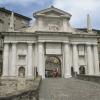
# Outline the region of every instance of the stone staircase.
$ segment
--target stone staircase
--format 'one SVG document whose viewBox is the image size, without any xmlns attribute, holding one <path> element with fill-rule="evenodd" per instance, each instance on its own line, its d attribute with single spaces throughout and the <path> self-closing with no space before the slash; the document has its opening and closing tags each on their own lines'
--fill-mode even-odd
<svg viewBox="0 0 100 100">
<path fill-rule="evenodd" d="M 72 78 L 65 79 L 61 78 L 54 79 L 50 78 L 46 79 L 45 78 L 42 82 L 40 89 L 39 98 L 39 100 L 100 100 L 100 85 L 92 82 L 85 81 Z"/>
</svg>

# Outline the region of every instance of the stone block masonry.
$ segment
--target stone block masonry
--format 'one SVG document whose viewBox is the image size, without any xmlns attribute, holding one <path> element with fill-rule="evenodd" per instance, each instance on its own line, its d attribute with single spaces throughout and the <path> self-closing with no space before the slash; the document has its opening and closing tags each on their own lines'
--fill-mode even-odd
<svg viewBox="0 0 100 100">
<path fill-rule="evenodd" d="M 0 95 L 0 100 L 38 100 L 39 89 L 41 81 L 41 77 L 36 78 L 34 81 L 29 80 L 31 81 L 27 80 L 26 81 L 26 86 L 25 87 L 27 88 L 23 88 L 19 90 L 15 90 L 18 89 L 16 85 L 17 85 L 15 80 L 12 84 L 14 85 L 15 83 L 15 86 L 13 86 L 17 88 L 10 87 L 8 87 L 9 92 L 11 88 L 15 89 L 9 93 L 8 94 L 5 90 L 3 93 L 3 94 Z M 0 86 L 0 90 L 2 93 L 1 87 L 2 89 L 7 89 L 6 86 L 8 85 L 5 85 L 4 87 L 2 82 L 2 86 Z M 11 86 L 11 81 L 9 83 Z"/>
</svg>

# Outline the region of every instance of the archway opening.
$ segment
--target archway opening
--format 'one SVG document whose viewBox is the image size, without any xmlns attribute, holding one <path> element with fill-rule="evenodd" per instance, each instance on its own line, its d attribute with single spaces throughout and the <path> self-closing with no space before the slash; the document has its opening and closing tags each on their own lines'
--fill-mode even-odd
<svg viewBox="0 0 100 100">
<path fill-rule="evenodd" d="M 21 66 L 18 71 L 18 75 L 19 77 L 24 78 L 25 76 L 25 68 L 22 66 Z"/>
<path fill-rule="evenodd" d="M 84 66 L 80 66 L 79 70 L 79 74 L 85 74 L 85 67 Z"/>
<path fill-rule="evenodd" d="M 55 77 L 53 78 L 57 77 L 61 77 L 61 59 L 60 61 L 59 57 L 52 56 L 48 56 L 45 62 L 45 77 Z"/>
</svg>

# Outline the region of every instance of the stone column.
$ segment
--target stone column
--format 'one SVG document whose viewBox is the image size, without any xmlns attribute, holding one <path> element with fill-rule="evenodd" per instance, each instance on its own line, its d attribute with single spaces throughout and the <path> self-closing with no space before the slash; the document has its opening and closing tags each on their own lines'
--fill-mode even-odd
<svg viewBox="0 0 100 100">
<path fill-rule="evenodd" d="M 9 63 L 9 58 L 8 60 L 9 56 L 9 44 L 7 43 L 5 43 L 4 46 L 3 59 L 3 76 L 8 76 L 9 70 L 9 65 L 8 67 Z"/>
<path fill-rule="evenodd" d="M 73 66 L 75 74 L 77 74 L 75 73 L 79 74 L 79 70 L 78 61 L 78 53 L 77 44 L 73 44 Z"/>
<path fill-rule="evenodd" d="M 93 45 L 94 58 L 94 63 L 95 75 L 99 75 L 100 71 L 99 73 L 99 59 L 98 52 L 97 45 Z"/>
<path fill-rule="evenodd" d="M 35 43 L 34 46 L 34 77 L 36 77 L 37 73 L 37 69 L 38 71 L 37 66 L 37 61 L 38 57 L 37 48 L 37 43 Z"/>
<path fill-rule="evenodd" d="M 70 60 L 70 48 L 68 43 L 64 43 L 64 77 L 66 78 L 71 77 L 71 73 Z"/>
<path fill-rule="evenodd" d="M 92 46 L 89 44 L 87 44 L 87 56 L 88 68 L 88 73 L 89 75 L 93 75 L 94 74 L 93 61 L 92 50 Z"/>
<path fill-rule="evenodd" d="M 12 48 L 11 57 L 12 57 L 11 60 L 12 58 L 11 62 L 10 75 L 11 76 L 16 76 L 16 43 L 12 43 Z"/>
<path fill-rule="evenodd" d="M 35 54 L 34 53 L 35 57 L 35 67 L 37 67 L 37 65 L 38 61 L 37 63 L 38 56 L 38 52 L 37 43 L 35 43 L 35 50 L 34 48 L 35 52 L 34 50 Z"/>
<path fill-rule="evenodd" d="M 44 58 L 44 44 L 42 43 L 38 43 L 38 73 L 41 77 L 42 75 L 42 78 L 45 78 L 45 71 Z"/>
<path fill-rule="evenodd" d="M 33 51 L 32 43 L 28 43 L 28 52 L 27 57 L 28 55 L 27 59 L 28 59 L 27 65 L 28 63 L 27 68 L 27 77 L 29 78 L 33 78 L 33 67 L 32 65 L 33 63 L 32 64 L 33 60 L 32 62 L 33 58 L 32 60 L 33 56 L 32 49 Z"/>
</svg>

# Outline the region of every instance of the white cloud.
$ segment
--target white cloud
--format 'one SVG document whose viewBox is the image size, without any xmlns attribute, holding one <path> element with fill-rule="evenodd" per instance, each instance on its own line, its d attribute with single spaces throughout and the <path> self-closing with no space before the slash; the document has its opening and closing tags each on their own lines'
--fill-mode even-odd
<svg viewBox="0 0 100 100">
<path fill-rule="evenodd" d="M 100 4 L 100 0 L 54 0 L 53 3 L 54 6 L 63 10 L 67 11 L 72 14 L 71 23 L 73 25 L 77 27 L 77 26 L 84 27 L 86 26 L 86 15 L 89 13 L 91 16 L 93 21 L 92 21 L 93 23 L 95 19 L 96 20 L 95 18 L 99 16 L 98 12 L 99 14 Z M 99 24 L 100 26 L 100 21 L 98 22 Z"/>
<path fill-rule="evenodd" d="M 20 4 L 24 6 L 27 6 L 32 3 L 36 2 L 36 0 L 0 0 L 0 4 Z"/>
<path fill-rule="evenodd" d="M 100 28 L 100 18 L 99 20 L 100 16 L 99 14 L 100 4 L 100 0 L 51 0 L 53 3 L 51 4 L 58 8 L 66 11 L 72 14 L 71 23 L 74 27 L 86 27 L 86 15 L 89 14 L 91 15 L 92 23 L 93 21 L 93 26 L 97 28 Z M 48 3 L 49 5 L 50 0 L 4 0 L 0 0 L 0 5 L 7 6 L 9 6 L 19 4 L 19 6 L 22 5 L 20 6 L 25 6 L 23 7 L 27 9 L 30 8 L 35 8 L 36 6 L 31 7 L 33 6 L 30 4 L 35 4 L 39 7 L 36 8 L 40 8 L 41 4 L 42 5 L 44 9 L 44 4 L 46 7 Z M 17 9 L 19 8 L 14 8 Z"/>
</svg>

